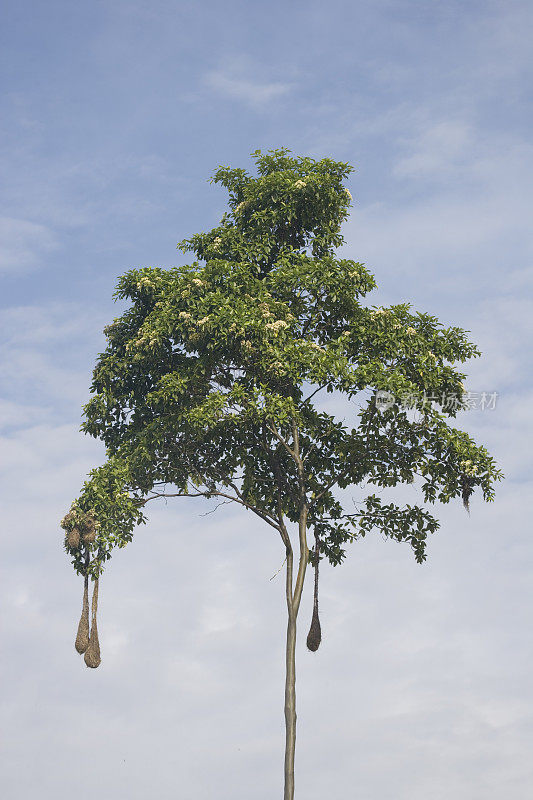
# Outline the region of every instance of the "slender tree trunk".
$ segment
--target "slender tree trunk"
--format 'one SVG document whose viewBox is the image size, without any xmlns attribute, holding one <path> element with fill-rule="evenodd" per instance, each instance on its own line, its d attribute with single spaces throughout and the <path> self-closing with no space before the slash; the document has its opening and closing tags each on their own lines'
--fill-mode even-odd
<svg viewBox="0 0 533 800">
<path fill-rule="evenodd" d="M 285 756 L 285 767 L 284 800 L 294 800 L 294 766 L 296 731 L 296 719 L 295 668 L 296 624 L 296 615 L 289 612 L 288 617 L 286 647 L 286 670 L 285 693 L 285 721 L 286 733 Z"/>
<path fill-rule="evenodd" d="M 296 700 L 295 685 L 296 681 L 295 662 L 297 619 L 304 582 L 309 553 L 306 540 L 307 520 L 307 508 L 303 507 L 301 514 L 299 526 L 299 542 L 300 546 L 298 570 L 294 590 L 292 589 L 293 557 L 292 550 L 287 553 L 287 564 L 286 587 L 288 616 L 286 646 L 285 714 L 286 739 L 285 750 L 284 800 L 294 800 L 294 770 L 296 731 Z"/>
</svg>

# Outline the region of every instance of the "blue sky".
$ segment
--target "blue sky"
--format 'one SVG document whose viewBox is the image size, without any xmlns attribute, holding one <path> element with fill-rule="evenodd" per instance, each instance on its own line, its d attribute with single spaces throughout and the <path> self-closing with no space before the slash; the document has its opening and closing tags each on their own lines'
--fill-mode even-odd
<svg viewBox="0 0 533 800">
<path fill-rule="evenodd" d="M 283 557 L 277 541 L 246 515 L 225 509 L 203 518 L 204 507 L 176 505 L 154 511 L 150 525 L 116 556 L 103 579 L 101 625 L 102 667 L 87 672 L 72 648 L 81 590 L 64 554 L 57 524 L 90 468 L 104 457 L 99 444 L 79 434 L 81 404 L 87 399 L 94 356 L 103 346 L 102 328 L 119 312 L 111 297 L 118 276 L 132 266 L 185 264 L 176 242 L 218 223 L 226 196 L 207 180 L 219 163 L 250 168 L 252 150 L 289 146 L 296 154 L 345 160 L 357 167 L 347 183 L 355 201 L 342 252 L 367 265 L 379 283 L 369 303 L 410 303 L 470 332 L 484 356 L 467 365 L 469 389 L 499 392 L 496 410 L 465 412 L 459 425 L 488 447 L 507 476 L 491 506 L 474 499 L 470 518 L 459 506 L 434 508 L 442 524 L 430 547 L 428 564 L 417 566 L 403 547 L 378 539 L 357 544 L 342 567 L 322 573 L 323 646 L 313 657 L 303 648 L 311 597 L 303 612 L 299 658 L 297 788 L 306 800 L 355 794 L 366 800 L 492 800 L 529 798 L 532 701 L 529 668 L 531 661 L 531 399 L 533 161 L 530 48 L 533 8 L 529 2 L 387 2 L 199 3 L 157 2 L 6 2 L 2 22 L 2 102 L 0 156 L 0 378 L 3 649 L 2 710 L 9 735 L 2 759 L 2 785 L 9 800 L 26 797 L 38 788 L 43 800 L 76 791 L 78 797 L 175 797 L 178 781 L 181 795 L 226 800 L 279 797 L 282 776 L 283 590 L 275 574 Z M 87 772 L 88 749 L 98 767 Z"/>
</svg>

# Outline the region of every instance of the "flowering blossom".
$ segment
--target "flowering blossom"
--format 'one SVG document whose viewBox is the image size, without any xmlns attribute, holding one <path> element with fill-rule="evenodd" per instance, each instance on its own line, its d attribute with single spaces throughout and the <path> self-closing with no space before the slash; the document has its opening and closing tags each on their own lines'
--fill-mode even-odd
<svg viewBox="0 0 533 800">
<path fill-rule="evenodd" d="M 268 323 L 266 326 L 267 329 L 277 332 L 279 329 L 288 327 L 288 323 L 283 320 L 278 320 L 272 323 Z"/>
<path fill-rule="evenodd" d="M 269 317 L 271 316 L 271 312 L 269 308 L 267 303 L 262 303 L 258 306 L 261 312 L 263 317 Z"/>
<path fill-rule="evenodd" d="M 464 460 L 460 462 L 461 468 L 466 475 L 472 476 L 476 475 L 478 471 L 478 467 L 476 465 L 472 465 L 472 460 Z"/>
<path fill-rule="evenodd" d="M 189 319 L 191 318 L 191 314 L 187 312 L 183 311 L 181 311 L 178 316 L 181 318 L 185 319 Z"/>
<path fill-rule="evenodd" d="M 305 182 L 300 179 L 293 184 L 293 188 L 297 188 L 298 189 L 303 188 L 306 186 L 306 182 Z"/>
<path fill-rule="evenodd" d="M 204 284 L 204 283 L 201 279 L 197 278 L 195 278 L 191 281 L 193 285 L 199 286 L 203 286 Z"/>
<path fill-rule="evenodd" d="M 414 328 L 410 326 L 406 329 L 406 333 L 409 335 L 413 335 L 417 333 L 416 332 Z"/>
<path fill-rule="evenodd" d="M 150 288 L 154 285 L 153 284 L 147 276 L 142 276 L 144 277 L 141 277 L 137 284 L 137 290 L 141 290 L 145 287 Z"/>
</svg>

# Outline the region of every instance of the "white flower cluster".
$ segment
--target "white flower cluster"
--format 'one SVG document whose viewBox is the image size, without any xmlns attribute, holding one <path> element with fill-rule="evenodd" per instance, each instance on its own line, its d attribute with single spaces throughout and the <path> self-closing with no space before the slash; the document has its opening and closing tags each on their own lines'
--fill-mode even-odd
<svg viewBox="0 0 533 800">
<path fill-rule="evenodd" d="M 214 250 L 219 250 L 222 243 L 222 238 L 217 236 L 214 240 L 212 245 Z"/>
<path fill-rule="evenodd" d="M 462 469 L 465 474 L 470 476 L 474 476 L 478 473 L 478 468 L 476 465 L 472 465 L 472 460 L 464 460 L 459 463 Z"/>
<path fill-rule="evenodd" d="M 141 277 L 137 284 L 137 289 L 141 291 L 144 287 L 148 288 L 152 288 L 154 284 L 153 284 L 147 276 L 142 276 L 144 277 Z"/>
<path fill-rule="evenodd" d="M 408 328 L 407 326 L 406 333 L 409 335 L 414 335 L 416 334 L 416 330 L 413 327 L 409 326 Z"/>
<path fill-rule="evenodd" d="M 191 314 L 187 312 L 183 311 L 181 311 L 178 316 L 183 319 L 189 319 L 191 318 Z"/>
<path fill-rule="evenodd" d="M 293 184 L 293 188 L 299 189 L 303 188 L 307 185 L 306 182 L 305 182 L 300 179 Z"/>
<path fill-rule="evenodd" d="M 280 329 L 286 328 L 288 327 L 288 323 L 286 321 L 282 320 L 278 320 L 270 324 L 269 322 L 266 326 L 267 330 L 271 330 L 277 333 Z"/>
<path fill-rule="evenodd" d="M 199 320 L 197 324 L 199 325 L 203 325 L 210 320 L 210 316 L 205 316 L 205 317 Z"/>
<path fill-rule="evenodd" d="M 150 346 L 154 346 L 157 342 L 157 338 L 148 334 L 144 334 L 135 340 L 131 340 L 127 343 L 126 348 L 127 352 L 137 348 L 140 348 L 148 343 Z"/>
<path fill-rule="evenodd" d="M 193 278 L 195 279 L 192 279 L 191 283 L 197 286 L 203 286 L 205 282 L 198 278 Z"/>
<path fill-rule="evenodd" d="M 312 348 L 322 352 L 326 352 L 325 349 L 316 343 L 314 342 L 307 342 L 308 346 Z"/>
<path fill-rule="evenodd" d="M 350 192 L 346 187 L 345 190 L 344 190 L 350 201 L 351 199 L 352 201 L 352 196 Z"/>
<path fill-rule="evenodd" d="M 261 303 L 259 306 L 262 316 L 266 318 L 272 316 L 272 315 L 267 303 Z"/>
</svg>

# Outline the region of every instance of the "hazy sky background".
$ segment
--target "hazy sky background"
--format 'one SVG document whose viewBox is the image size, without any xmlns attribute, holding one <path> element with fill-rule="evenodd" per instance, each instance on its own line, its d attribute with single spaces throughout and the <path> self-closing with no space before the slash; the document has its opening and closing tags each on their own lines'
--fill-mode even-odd
<svg viewBox="0 0 533 800">
<path fill-rule="evenodd" d="M 356 204 L 344 229 L 346 254 L 366 264 L 379 283 L 368 303 L 404 302 L 468 330 L 484 356 L 467 364 L 469 390 L 499 392 L 495 410 L 464 412 L 455 423 L 488 447 L 506 476 L 493 505 L 474 497 L 470 518 L 459 503 L 431 507 L 441 521 L 424 566 L 416 565 L 409 548 L 374 536 L 352 546 L 342 567 L 323 567 L 321 585 L 322 647 L 313 655 L 304 648 L 312 601 L 309 586 L 303 600 L 298 649 L 297 797 L 306 800 L 352 797 L 362 800 L 527 800 L 532 786 L 531 452 L 533 392 L 531 377 L 533 213 L 531 3 L 391 0 L 300 2 L 35 2 L 10 0 L 2 12 L 1 208 L 0 212 L 1 344 L 2 700 L 3 736 L 0 782 L 5 800 L 122 798 L 266 800 L 282 796 L 284 593 L 282 574 L 270 580 L 283 561 L 283 547 L 272 530 L 241 510 L 225 507 L 210 515 L 205 501 L 190 499 L 153 509 L 150 523 L 112 560 L 101 581 L 99 626 L 103 659 L 100 669 L 88 671 L 73 647 L 83 588 L 63 551 L 59 522 L 90 468 L 103 460 L 103 448 L 79 432 L 81 403 L 86 402 L 95 355 L 104 347 L 103 327 L 120 311 L 110 298 L 118 276 L 132 266 L 185 264 L 176 241 L 217 224 L 224 209 L 225 192 L 206 181 L 220 163 L 251 169 L 250 151 L 289 146 L 297 155 L 329 156 L 357 166 L 348 183 Z"/>
</svg>

